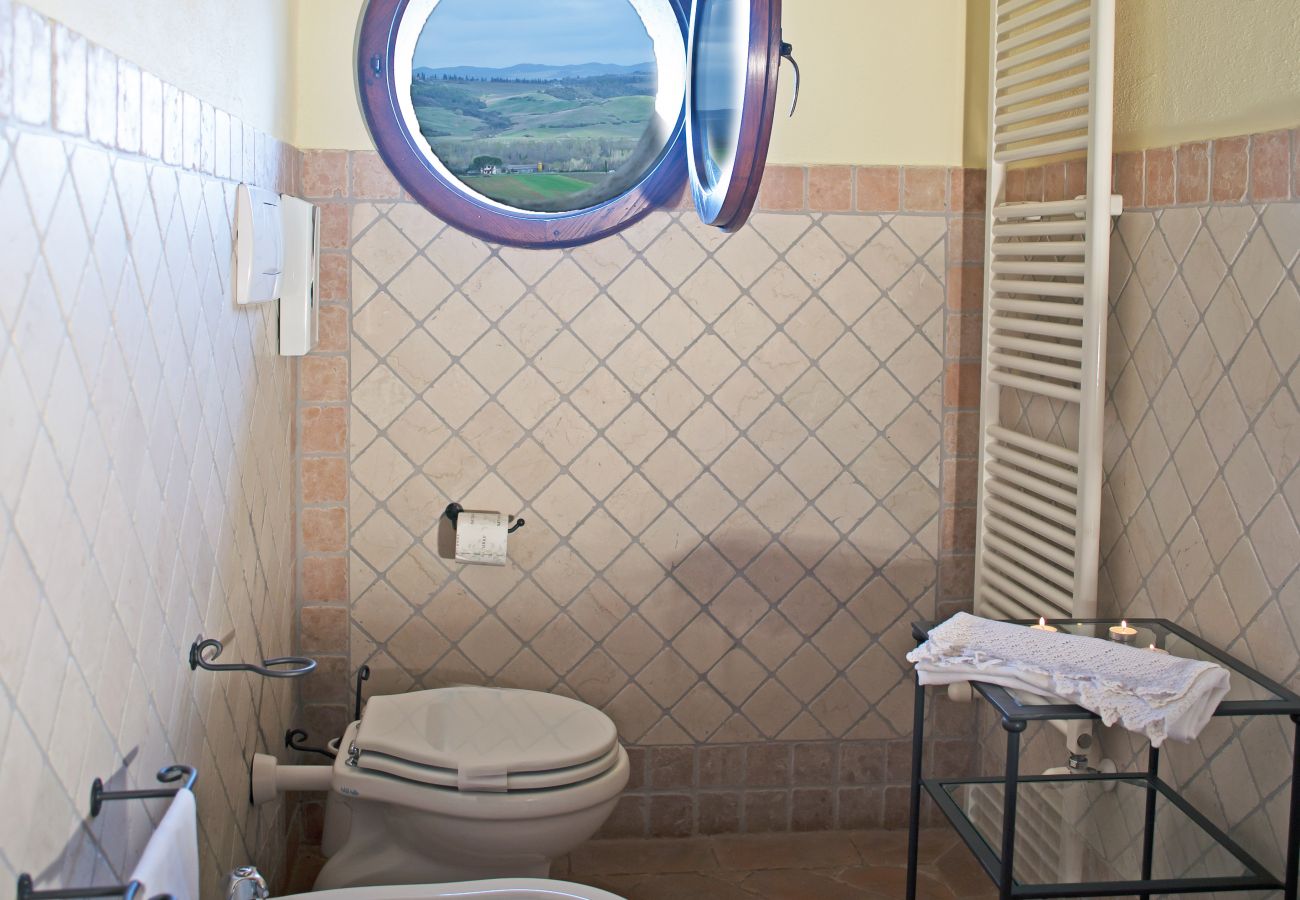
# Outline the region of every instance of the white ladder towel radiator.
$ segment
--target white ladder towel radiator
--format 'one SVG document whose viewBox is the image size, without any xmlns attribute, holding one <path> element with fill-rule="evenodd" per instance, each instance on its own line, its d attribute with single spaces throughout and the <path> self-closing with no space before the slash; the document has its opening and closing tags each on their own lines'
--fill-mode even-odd
<svg viewBox="0 0 1300 900">
<path fill-rule="evenodd" d="M 1095 617 L 1098 567 L 1110 227 L 1117 210 L 1111 188 L 1114 26 L 1114 0 L 996 0 L 991 13 L 989 208 L 986 223 L 983 355 L 980 428 L 980 471 L 974 593 L 976 612 L 993 617 Z M 1086 191 L 1078 198 L 1007 202 L 1007 167 L 1057 163 L 1086 154 Z"/>
<path fill-rule="evenodd" d="M 985 239 L 979 477 L 974 594 L 975 613 L 993 618 L 1087 618 L 1096 616 L 1105 392 L 1105 333 L 1108 314 L 1110 228 L 1120 206 L 1111 191 L 1115 0 L 994 0 L 990 14 L 989 155 Z M 1083 868 L 1083 846 L 1065 825 L 1080 814 L 1065 794 L 1023 804 L 1022 811 L 1047 838 L 1039 860 L 1032 851 L 1019 864 L 1040 874 Z M 1082 157 L 1087 160 L 1083 195 L 1008 200 L 1008 167 L 1032 169 Z M 1085 722 L 1062 727 L 1072 759 L 1086 765 L 1093 748 L 1092 727 Z M 1000 811 L 974 808 L 974 816 Z"/>
</svg>

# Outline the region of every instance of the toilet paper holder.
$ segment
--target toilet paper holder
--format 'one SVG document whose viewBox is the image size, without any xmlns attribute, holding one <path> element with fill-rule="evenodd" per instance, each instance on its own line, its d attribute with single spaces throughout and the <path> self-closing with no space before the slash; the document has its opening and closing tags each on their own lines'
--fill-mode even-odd
<svg viewBox="0 0 1300 900">
<path fill-rule="evenodd" d="M 451 522 L 453 529 L 456 527 L 459 514 L 465 509 L 460 503 L 452 502 L 447 507 L 444 513 L 447 519 Z M 512 516 L 510 525 L 507 529 L 508 534 L 514 533 L 525 525 L 525 519 Z"/>
</svg>

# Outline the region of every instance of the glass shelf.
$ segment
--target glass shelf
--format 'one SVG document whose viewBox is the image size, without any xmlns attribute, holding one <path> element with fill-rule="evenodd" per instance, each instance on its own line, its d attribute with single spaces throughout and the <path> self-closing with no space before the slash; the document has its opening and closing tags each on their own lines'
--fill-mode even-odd
<svg viewBox="0 0 1300 900">
<path fill-rule="evenodd" d="M 1215 711 L 1214 716 L 1272 715 L 1300 715 L 1300 696 L 1275 682 L 1249 666 L 1168 620 L 1156 619 L 1128 619 L 1128 624 L 1138 632 L 1131 645 L 1141 648 L 1155 646 L 1175 656 L 1218 663 L 1229 671 L 1230 691 Z M 1070 703 L 1055 703 L 1042 697 L 974 681 L 971 686 L 994 705 L 1003 716 L 1016 721 L 1029 721 L 1098 718 L 1093 714 Z M 1112 619 L 1054 619 L 1047 622 L 1063 633 L 1109 640 L 1109 627 L 1120 623 Z M 919 642 L 924 641 L 933 623 L 913 624 L 913 636 Z M 1020 620 L 1016 624 L 1033 625 L 1038 620 Z"/>
<path fill-rule="evenodd" d="M 1230 673 L 1230 692 L 1214 711 L 1216 716 L 1277 715 L 1290 717 L 1296 729 L 1284 880 L 1275 877 L 1159 777 L 1160 748 L 1148 747 L 1147 772 L 1114 774 L 1020 775 L 1021 736 L 1034 721 L 1096 719 L 1095 714 L 1058 698 L 1032 696 L 976 681 L 970 686 L 999 711 L 1007 742 L 1004 775 L 980 778 L 926 778 L 923 774 L 926 690 L 915 677 L 907 898 L 916 900 L 921 795 L 928 792 L 997 887 L 1000 900 L 1052 900 L 1070 898 L 1173 895 L 1281 889 L 1282 900 L 1300 900 L 1300 769 L 1300 696 L 1174 623 L 1160 619 L 1129 619 L 1128 624 L 1136 630 L 1133 646 L 1159 648 L 1179 657 L 1216 662 Z M 1108 640 L 1113 619 L 1049 620 L 1063 633 Z M 926 640 L 933 625 L 917 621 L 911 630 L 918 644 Z M 1029 626 L 1037 622 L 1021 619 L 1012 623 Z"/>
<path fill-rule="evenodd" d="M 1275 889 L 1282 886 L 1267 871 L 1160 781 L 1150 781 L 1144 776 L 1040 776 L 1021 778 L 1018 784 L 1017 824 L 1013 876 L 1019 893 L 1048 896 L 1040 889 L 1057 885 L 1075 891 L 1115 892 L 1119 888 L 1139 893 L 1143 885 L 1177 882 L 1187 891 L 1200 884 L 1221 889 Z M 924 784 L 994 878 L 999 868 L 1005 785 L 1002 778 L 951 781 L 927 779 Z M 1152 813 L 1151 872 L 1142 873 L 1147 814 Z"/>
</svg>

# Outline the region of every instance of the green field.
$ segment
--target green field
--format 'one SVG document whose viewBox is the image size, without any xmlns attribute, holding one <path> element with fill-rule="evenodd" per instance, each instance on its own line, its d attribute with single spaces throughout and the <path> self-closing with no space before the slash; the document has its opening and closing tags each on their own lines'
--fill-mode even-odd
<svg viewBox="0 0 1300 900">
<path fill-rule="evenodd" d="M 411 83 L 412 101 L 420 129 L 434 154 L 463 182 L 485 196 L 524 209 L 558 209 L 566 197 L 586 192 L 583 202 L 593 201 L 592 186 L 601 182 L 634 154 L 654 116 L 655 76 L 650 71 L 631 74 L 589 76 L 542 81 L 445 77 L 419 77 Z M 496 158 L 505 166 L 541 166 L 541 173 L 482 175 L 470 165 L 478 157 Z"/>
<path fill-rule="evenodd" d="M 503 203 L 520 208 L 529 208 L 541 202 L 572 195 L 604 180 L 608 176 L 603 173 L 542 173 L 487 176 L 461 176 L 462 181 L 480 194 Z"/>
</svg>

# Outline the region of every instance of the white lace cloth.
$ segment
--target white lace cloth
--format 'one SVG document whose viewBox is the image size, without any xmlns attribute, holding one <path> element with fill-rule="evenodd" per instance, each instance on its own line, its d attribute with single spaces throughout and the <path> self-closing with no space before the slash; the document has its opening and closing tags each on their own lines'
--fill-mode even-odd
<svg viewBox="0 0 1300 900">
<path fill-rule="evenodd" d="M 1229 689 L 1229 673 L 1216 663 L 1186 659 L 1097 638 L 1039 631 L 1026 627 L 960 613 L 929 632 L 929 640 L 907 655 L 924 686 L 973 681 L 988 683 L 1077 704 L 1100 716 L 1107 726 L 1116 724 L 1147 737 L 1155 747 L 1167 740 L 1191 741 L 1200 733 Z"/>
</svg>

